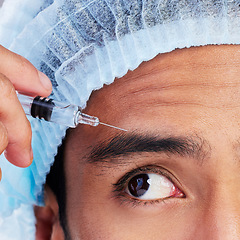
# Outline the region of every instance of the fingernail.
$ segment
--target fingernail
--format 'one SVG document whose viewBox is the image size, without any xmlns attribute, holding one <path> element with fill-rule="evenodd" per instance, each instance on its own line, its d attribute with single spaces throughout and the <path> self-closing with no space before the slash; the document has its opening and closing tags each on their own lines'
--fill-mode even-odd
<svg viewBox="0 0 240 240">
<path fill-rule="evenodd" d="M 52 89 L 52 85 L 51 82 L 47 76 L 43 73 L 39 71 L 38 72 L 39 78 L 43 86 L 46 90 L 48 90 Z"/>
</svg>

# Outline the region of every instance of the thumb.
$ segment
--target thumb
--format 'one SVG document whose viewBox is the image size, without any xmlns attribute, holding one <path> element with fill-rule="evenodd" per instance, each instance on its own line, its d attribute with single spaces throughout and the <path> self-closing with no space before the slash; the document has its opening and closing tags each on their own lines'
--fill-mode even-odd
<svg viewBox="0 0 240 240">
<path fill-rule="evenodd" d="M 31 95 L 36 95 L 47 96 L 51 93 L 52 85 L 50 81 L 46 75 L 39 71 L 26 59 L 21 56 L 10 51 L 0 45 L 0 72 L 8 78 L 14 85 L 15 89 L 23 93 L 27 93 Z"/>
</svg>

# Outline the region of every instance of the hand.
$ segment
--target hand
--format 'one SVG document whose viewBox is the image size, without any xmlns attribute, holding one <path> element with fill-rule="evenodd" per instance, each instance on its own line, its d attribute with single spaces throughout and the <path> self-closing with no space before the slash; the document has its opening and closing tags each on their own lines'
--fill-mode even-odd
<svg viewBox="0 0 240 240">
<path fill-rule="evenodd" d="M 32 163 L 33 155 L 31 145 L 31 136 L 32 136 L 30 124 L 26 117 L 26 116 L 16 95 L 16 90 L 22 93 L 33 96 L 39 95 L 43 96 L 47 96 L 51 93 L 52 87 L 50 80 L 44 74 L 40 72 L 28 61 L 24 58 L 8 50 L 0 45 L 0 154 L 5 150 L 4 154 L 10 163 L 20 167 L 27 167 Z"/>
</svg>

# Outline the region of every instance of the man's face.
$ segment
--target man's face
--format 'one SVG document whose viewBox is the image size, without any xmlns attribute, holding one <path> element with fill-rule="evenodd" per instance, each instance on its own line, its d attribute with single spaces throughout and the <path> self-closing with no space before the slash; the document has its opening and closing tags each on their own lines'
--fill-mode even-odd
<svg viewBox="0 0 240 240">
<path fill-rule="evenodd" d="M 99 117 L 101 121 L 129 130 L 125 132 L 103 126 L 91 127 L 82 125 L 71 132 L 67 141 L 65 155 L 67 200 L 66 209 L 69 230 L 73 239 L 90 240 L 102 239 L 106 240 L 151 239 L 238 239 L 240 235 L 240 62 L 240 52 L 238 46 L 209 46 L 205 47 L 180 50 L 158 56 L 154 60 L 144 63 L 136 70 L 117 80 L 112 84 L 93 93 L 85 113 Z"/>
</svg>

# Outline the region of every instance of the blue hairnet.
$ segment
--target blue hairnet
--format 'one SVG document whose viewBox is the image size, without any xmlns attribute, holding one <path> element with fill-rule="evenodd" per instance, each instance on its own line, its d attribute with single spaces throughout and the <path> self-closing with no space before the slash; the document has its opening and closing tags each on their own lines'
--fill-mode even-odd
<svg viewBox="0 0 240 240">
<path fill-rule="evenodd" d="M 240 1 L 234 1 L 212 0 L 208 1 L 188 0 L 57 0 L 33 0 L 6 0 L 0 12 L 1 19 L 0 32 L 0 43 L 25 57 L 50 78 L 53 84 L 52 98 L 62 101 L 67 101 L 80 106 L 84 108 L 93 90 L 100 89 L 103 85 L 112 83 L 116 77 L 120 77 L 126 74 L 128 70 L 135 70 L 141 62 L 150 60 L 159 53 L 169 52 L 177 48 L 215 44 L 240 44 Z M 47 123 L 34 119 L 30 119 L 33 132 L 33 140 L 34 162 L 28 169 L 18 169 L 2 158 L 0 162 L 4 175 L 0 187 L 0 214 L 5 217 L 21 205 L 43 204 L 43 184 L 53 162 L 59 146 L 65 134 L 66 128 L 52 123 Z"/>
</svg>

